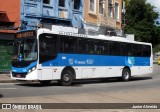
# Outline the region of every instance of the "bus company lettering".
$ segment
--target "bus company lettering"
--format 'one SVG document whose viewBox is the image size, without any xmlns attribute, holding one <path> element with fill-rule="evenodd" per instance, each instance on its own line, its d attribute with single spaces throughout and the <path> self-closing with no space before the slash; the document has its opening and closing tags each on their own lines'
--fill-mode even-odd
<svg viewBox="0 0 160 112">
<path fill-rule="evenodd" d="M 71 59 L 69 59 L 69 64 L 73 65 L 73 64 L 86 65 L 84 64 L 90 65 L 94 63 L 94 60 L 92 59 L 83 60 L 79 60 L 75 59 L 77 60 Z"/>
<path fill-rule="evenodd" d="M 95 61 L 91 59 L 87 59 L 86 62 L 88 64 L 93 64 L 94 62 Z"/>
<path fill-rule="evenodd" d="M 86 61 L 80 61 L 76 60 L 75 63 L 75 64 L 79 64 L 83 65 L 86 64 Z"/>
<path fill-rule="evenodd" d="M 72 65 L 74 64 L 74 59 L 69 59 L 69 64 Z"/>
</svg>

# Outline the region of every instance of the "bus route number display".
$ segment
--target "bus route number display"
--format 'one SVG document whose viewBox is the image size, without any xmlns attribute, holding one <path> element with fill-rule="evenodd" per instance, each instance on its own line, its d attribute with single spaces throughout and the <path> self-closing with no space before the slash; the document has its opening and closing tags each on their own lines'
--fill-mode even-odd
<svg viewBox="0 0 160 112">
<path fill-rule="evenodd" d="M 21 38 L 28 37 L 35 36 L 35 31 L 29 31 L 25 32 L 19 32 L 16 34 L 16 38 Z"/>
</svg>

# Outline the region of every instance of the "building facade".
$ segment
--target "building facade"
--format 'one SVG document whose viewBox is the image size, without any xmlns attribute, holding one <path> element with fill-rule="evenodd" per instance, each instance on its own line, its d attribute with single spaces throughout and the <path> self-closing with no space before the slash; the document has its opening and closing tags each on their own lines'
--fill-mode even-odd
<svg viewBox="0 0 160 112">
<path fill-rule="evenodd" d="M 21 25 L 22 29 L 36 29 L 37 27 L 41 27 L 42 24 L 46 26 L 47 26 L 50 24 L 57 25 L 55 24 L 68 26 L 82 28 L 83 26 L 81 18 L 83 18 L 84 12 L 84 0 L 21 0 L 21 14 L 20 19 L 22 24 Z"/>
<path fill-rule="evenodd" d="M 20 0 L 0 0 L 0 30 L 6 30 L 10 29 L 12 30 L 14 28 L 19 27 L 20 23 L 20 14 L 19 16 L 20 12 Z"/>
<path fill-rule="evenodd" d="M 57 25 L 72 26 L 70 27 L 84 28 L 88 34 L 107 34 L 111 32 L 115 31 L 118 33 L 122 31 L 122 22 L 121 24 L 122 18 L 122 0 L 4 0 L 6 1 L 0 0 L 0 30 L 9 29 L 15 30 L 19 28 L 21 28 L 21 30 L 28 29 L 36 29 L 39 27 L 46 27 L 50 25 L 50 24 Z"/>
<path fill-rule="evenodd" d="M 0 58 L 1 58 L 0 65 L 0 72 L 2 72 L 9 71 L 11 66 L 10 67 L 11 59 L 11 55 L 8 54 L 8 50 L 11 50 L 13 46 L 8 45 L 8 43 L 13 41 L 15 33 L 18 28 L 20 24 L 20 0 L 0 0 L 0 55 L 1 53 Z"/>
<path fill-rule="evenodd" d="M 0 0 L 0 30 L 10 30 L 15 30 L 20 27 L 22 28 L 20 29 L 35 29 L 41 25 L 42 23 L 46 25 L 47 24 L 55 24 L 68 26 L 82 28 L 83 26 L 81 18 L 83 18 L 84 12 L 84 0 L 4 0 Z"/>
<path fill-rule="evenodd" d="M 85 3 L 84 14 L 84 28 L 85 28 L 87 33 L 90 34 L 103 34 L 105 35 L 111 32 L 115 32 L 120 35 L 121 35 L 122 29 L 122 12 L 122 0 L 85 0 L 84 5 Z"/>
</svg>

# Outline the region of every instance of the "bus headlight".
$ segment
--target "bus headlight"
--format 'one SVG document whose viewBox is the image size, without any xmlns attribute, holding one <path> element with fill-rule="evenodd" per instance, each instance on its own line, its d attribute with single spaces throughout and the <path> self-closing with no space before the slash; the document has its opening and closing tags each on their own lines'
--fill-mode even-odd
<svg viewBox="0 0 160 112">
<path fill-rule="evenodd" d="M 28 73 L 32 72 L 31 71 L 31 69 L 29 69 Z"/>
<path fill-rule="evenodd" d="M 36 67 L 34 67 L 30 69 L 32 70 L 30 71 L 34 71 L 36 68 Z"/>
<path fill-rule="evenodd" d="M 32 67 L 32 68 L 28 70 L 28 74 L 35 70 L 36 68 L 37 67 Z"/>
</svg>

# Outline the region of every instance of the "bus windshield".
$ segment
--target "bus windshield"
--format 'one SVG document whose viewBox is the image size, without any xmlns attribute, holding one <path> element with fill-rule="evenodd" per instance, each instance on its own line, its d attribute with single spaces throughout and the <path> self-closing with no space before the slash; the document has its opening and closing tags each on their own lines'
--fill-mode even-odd
<svg viewBox="0 0 160 112">
<path fill-rule="evenodd" d="M 17 60 L 22 61 L 22 60 L 25 61 L 32 61 L 37 60 L 37 43 L 36 39 L 27 38 L 27 39 L 20 40 L 16 40 L 14 46 L 14 51 L 13 60 Z"/>
</svg>

